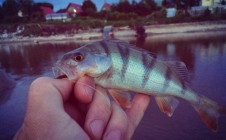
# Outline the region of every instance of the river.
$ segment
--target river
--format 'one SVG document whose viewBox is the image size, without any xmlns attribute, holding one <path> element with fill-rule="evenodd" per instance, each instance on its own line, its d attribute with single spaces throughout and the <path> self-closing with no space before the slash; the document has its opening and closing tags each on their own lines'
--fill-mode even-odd
<svg viewBox="0 0 226 140">
<path fill-rule="evenodd" d="M 61 57 L 64 53 L 79 47 L 85 43 L 69 41 L 65 42 L 50 42 L 35 44 L 24 43 L 10 44 L 0 44 L 0 69 L 17 83 L 10 90 L 0 91 L 0 139 L 11 139 L 22 123 L 25 112 L 28 88 L 31 82 L 38 77 L 43 76 L 48 76 L 53 77 L 51 69 L 56 60 Z M 158 58 L 165 60 L 177 60 L 185 62 L 189 71 L 190 80 L 192 88 L 199 93 L 226 105 L 226 35 L 213 35 L 208 37 L 192 37 L 180 39 L 173 39 L 169 37 L 162 39 L 154 39 L 151 37 L 144 39 L 128 39 L 127 41 L 152 52 L 156 54 Z M 133 139 L 136 140 L 140 139 L 145 140 L 199 140 L 226 140 L 226 117 L 221 117 L 219 120 L 219 132 L 212 132 L 204 125 L 195 111 L 187 102 L 181 101 L 173 116 L 170 118 L 159 111 L 153 98 L 145 114 L 134 135 Z M 4 84 L 3 80 L 0 84 Z"/>
</svg>

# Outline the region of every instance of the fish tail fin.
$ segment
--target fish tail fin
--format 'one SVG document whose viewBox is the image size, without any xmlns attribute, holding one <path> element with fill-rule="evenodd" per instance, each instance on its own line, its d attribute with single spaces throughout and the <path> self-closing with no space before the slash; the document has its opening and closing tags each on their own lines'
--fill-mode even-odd
<svg viewBox="0 0 226 140">
<path fill-rule="evenodd" d="M 200 117 L 205 124 L 207 125 L 207 127 L 213 131 L 217 131 L 217 121 L 218 117 L 220 117 L 222 115 L 226 115 L 226 107 L 219 104 L 218 103 L 203 96 L 200 96 L 200 99 L 198 104 L 194 104 L 193 106 L 200 116 Z"/>
</svg>

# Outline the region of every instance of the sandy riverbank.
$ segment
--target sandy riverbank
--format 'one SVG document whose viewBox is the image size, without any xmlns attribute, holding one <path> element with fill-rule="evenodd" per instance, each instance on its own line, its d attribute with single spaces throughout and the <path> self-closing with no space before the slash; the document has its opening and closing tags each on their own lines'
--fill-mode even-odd
<svg viewBox="0 0 226 140">
<path fill-rule="evenodd" d="M 217 32 L 222 34 L 226 33 L 226 21 L 207 21 L 209 22 L 204 22 L 184 23 L 172 24 L 158 25 L 154 25 L 144 26 L 148 37 L 156 38 L 161 37 L 167 38 L 168 37 L 180 37 L 183 33 L 183 36 L 191 36 L 192 34 L 199 35 L 204 35 L 209 32 L 213 32 L 211 33 Z M 58 41 L 65 41 L 69 40 L 78 41 L 87 41 L 92 40 L 99 39 L 103 38 L 101 32 L 95 32 L 85 31 L 82 33 L 72 35 L 62 34 L 49 36 L 39 37 L 28 37 L 16 36 L 12 38 L 0 38 L 0 43 L 9 43 L 28 42 L 32 42 L 37 43 L 41 42 Z M 122 39 L 126 37 L 133 38 L 135 38 L 136 34 L 136 32 L 127 26 L 123 27 L 118 27 L 114 29 L 114 34 L 115 38 Z"/>
</svg>

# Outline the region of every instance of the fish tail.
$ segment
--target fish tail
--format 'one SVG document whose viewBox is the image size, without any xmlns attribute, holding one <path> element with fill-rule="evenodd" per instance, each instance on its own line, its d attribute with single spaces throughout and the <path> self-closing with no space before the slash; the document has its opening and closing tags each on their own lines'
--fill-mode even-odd
<svg viewBox="0 0 226 140">
<path fill-rule="evenodd" d="M 221 115 L 226 115 L 226 107 L 222 105 L 218 104 L 218 103 L 203 96 L 200 96 L 200 99 L 198 103 L 197 104 L 193 104 L 193 106 L 200 116 L 200 117 L 202 120 L 207 126 L 207 127 L 213 131 L 217 131 L 217 121 L 218 117 L 223 116 Z"/>
</svg>

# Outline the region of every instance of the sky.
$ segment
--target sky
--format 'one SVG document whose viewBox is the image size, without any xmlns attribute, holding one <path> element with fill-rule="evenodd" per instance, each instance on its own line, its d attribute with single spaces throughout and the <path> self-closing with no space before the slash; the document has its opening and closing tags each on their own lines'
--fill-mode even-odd
<svg viewBox="0 0 226 140">
<path fill-rule="evenodd" d="M 54 11 L 56 11 L 60 9 L 66 8 L 69 3 L 74 3 L 82 5 L 82 4 L 84 0 L 33 0 L 33 2 L 48 2 L 54 5 Z M 103 5 L 105 1 L 108 3 L 112 4 L 114 3 L 118 3 L 119 1 L 120 0 L 92 0 L 92 2 L 94 2 L 98 10 L 100 10 Z M 0 4 L 2 4 L 4 0 L 0 0 Z M 139 1 L 141 0 L 137 0 L 135 1 Z M 131 1 L 133 0 L 128 0 Z"/>
<path fill-rule="evenodd" d="M 54 11 L 59 11 L 57 10 L 62 9 L 66 8 L 69 3 L 72 3 L 81 4 L 81 6 L 84 0 L 33 0 L 33 2 L 48 2 L 54 5 Z M 100 10 L 103 5 L 105 1 L 108 3 L 112 4 L 114 3 L 118 3 L 119 1 L 120 0 L 92 0 L 95 4 L 98 10 Z M 3 4 L 1 3 L 5 0 L 0 0 L 0 4 Z M 135 0 L 138 2 L 141 0 Z M 133 0 L 128 0 L 131 1 Z M 159 0 L 154 0 L 157 1 Z"/>
<path fill-rule="evenodd" d="M 32 0 L 35 2 L 48 2 L 54 5 L 54 11 L 56 11 L 60 9 L 66 8 L 69 3 L 74 3 L 82 5 L 82 4 L 84 0 Z M 111 4 L 116 3 L 120 2 L 118 1 L 120 0 L 92 0 L 93 4 L 94 2 L 96 6 L 99 11 L 103 5 L 105 1 Z M 135 0 L 138 1 L 140 0 Z"/>
</svg>

